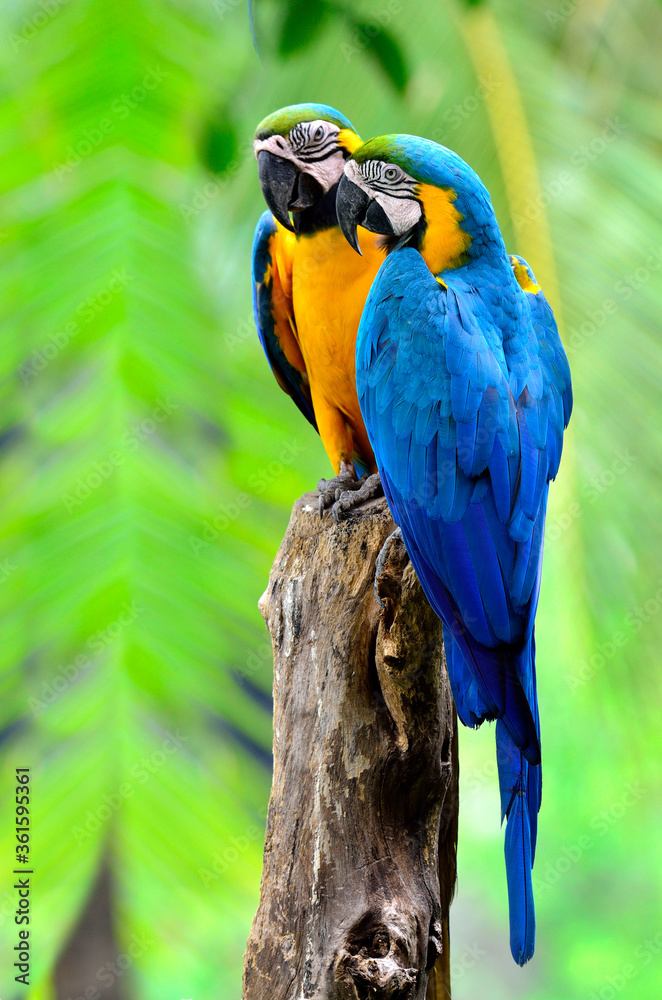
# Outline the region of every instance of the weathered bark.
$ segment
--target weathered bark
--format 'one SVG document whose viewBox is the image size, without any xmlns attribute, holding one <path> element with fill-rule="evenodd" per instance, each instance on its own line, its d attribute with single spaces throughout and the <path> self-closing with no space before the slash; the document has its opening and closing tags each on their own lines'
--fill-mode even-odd
<svg viewBox="0 0 662 1000">
<path fill-rule="evenodd" d="M 393 544 L 379 585 L 386 608 L 381 612 L 372 592 L 376 557 L 394 526 L 384 499 L 370 502 L 341 524 L 318 516 L 317 493 L 298 500 L 260 605 L 274 646 L 274 775 L 268 818 L 260 902 L 250 935 L 245 960 L 243 1000 L 381 1000 L 420 1000 L 448 996 L 448 910 L 455 881 L 457 801 L 456 720 L 444 661 L 441 625 L 425 599 L 401 541 Z"/>
</svg>

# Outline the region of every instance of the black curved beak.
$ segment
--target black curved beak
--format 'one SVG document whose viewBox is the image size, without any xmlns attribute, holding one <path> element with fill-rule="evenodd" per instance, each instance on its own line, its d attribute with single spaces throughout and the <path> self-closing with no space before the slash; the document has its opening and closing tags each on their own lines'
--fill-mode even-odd
<svg viewBox="0 0 662 1000">
<path fill-rule="evenodd" d="M 266 150 L 261 150 L 257 156 L 259 180 L 265 201 L 274 216 L 284 227 L 293 232 L 297 231 L 296 214 L 315 205 L 324 196 L 324 191 L 315 178 L 299 170 L 295 164 Z M 290 212 L 295 213 L 295 225 L 290 219 Z"/>
<path fill-rule="evenodd" d="M 299 172 L 294 164 L 290 161 L 277 156 L 266 150 L 261 150 L 257 156 L 259 181 L 266 204 L 276 219 L 287 229 L 294 233 L 294 228 L 290 220 L 288 208 L 293 199 L 293 194 Z"/>
<path fill-rule="evenodd" d="M 393 235 L 394 231 L 388 217 L 380 205 L 362 189 L 349 180 L 345 173 L 339 182 L 336 199 L 336 212 L 339 225 L 345 237 L 357 253 L 361 254 L 356 228 L 360 225 L 372 232 L 384 235 Z"/>
<path fill-rule="evenodd" d="M 289 204 L 289 210 L 295 213 L 311 208 L 324 197 L 324 190 L 317 180 L 309 174 L 303 172 L 299 172 L 293 193 L 296 199 Z"/>
</svg>

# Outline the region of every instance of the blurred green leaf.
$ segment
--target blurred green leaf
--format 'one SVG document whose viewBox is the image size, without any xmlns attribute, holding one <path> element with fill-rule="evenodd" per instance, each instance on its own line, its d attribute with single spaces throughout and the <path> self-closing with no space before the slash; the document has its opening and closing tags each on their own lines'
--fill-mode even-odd
<svg viewBox="0 0 662 1000">
<path fill-rule="evenodd" d="M 313 42 L 318 35 L 330 12 L 329 5 L 323 0 L 291 0 L 285 7 L 285 16 L 281 27 L 278 46 L 278 50 L 281 57 L 288 57 L 298 52 Z"/>
<path fill-rule="evenodd" d="M 220 176 L 224 175 L 231 167 L 236 159 L 239 147 L 239 139 L 235 124 L 225 108 L 219 110 L 209 118 L 203 129 L 200 144 L 200 156 L 203 163 L 209 171 Z"/>
<path fill-rule="evenodd" d="M 354 42 L 359 45 L 362 50 L 379 65 L 398 92 L 403 94 L 408 81 L 409 73 L 403 50 L 394 35 L 388 30 L 373 22 L 365 22 L 349 17 L 349 22 L 352 29 Z"/>
</svg>

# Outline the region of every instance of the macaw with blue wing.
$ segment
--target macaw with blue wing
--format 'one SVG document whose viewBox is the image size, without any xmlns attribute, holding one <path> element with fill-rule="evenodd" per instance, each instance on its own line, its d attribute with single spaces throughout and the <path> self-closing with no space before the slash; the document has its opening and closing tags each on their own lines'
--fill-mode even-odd
<svg viewBox="0 0 662 1000">
<path fill-rule="evenodd" d="M 262 192 L 270 210 L 262 215 L 256 228 L 253 247 L 254 314 L 260 340 L 276 380 L 319 434 L 338 478 L 321 484 L 320 513 L 335 500 L 340 490 L 356 490 L 362 476 L 376 472 L 374 456 L 362 419 L 356 391 L 355 364 L 356 335 L 365 300 L 383 257 L 370 233 L 362 229 L 359 234 L 363 256 L 357 256 L 346 242 L 338 226 L 335 206 L 336 192 L 347 158 L 362 143 L 349 121 L 333 108 L 318 104 L 300 104 L 269 114 L 258 126 L 253 144 Z M 357 492 L 355 503 L 382 489 L 376 475 Z M 350 509 L 353 503 L 345 500 L 345 508 Z"/>
<path fill-rule="evenodd" d="M 443 622 L 449 675 L 459 717 L 470 728 L 495 719 L 510 916 L 510 944 L 515 961 L 523 965 L 534 952 L 535 922 L 531 876 L 541 795 L 540 729 L 536 690 L 534 623 L 539 594 L 548 485 L 558 472 L 563 435 L 572 407 L 570 372 L 552 312 L 526 261 L 507 254 L 488 193 L 475 172 L 456 153 L 425 139 L 403 135 L 373 139 L 358 148 L 347 162 L 337 195 L 338 222 L 355 250 L 357 224 L 379 234 L 387 255 L 368 294 L 357 337 L 356 372 L 359 401 L 388 502 L 426 596 Z"/>
</svg>

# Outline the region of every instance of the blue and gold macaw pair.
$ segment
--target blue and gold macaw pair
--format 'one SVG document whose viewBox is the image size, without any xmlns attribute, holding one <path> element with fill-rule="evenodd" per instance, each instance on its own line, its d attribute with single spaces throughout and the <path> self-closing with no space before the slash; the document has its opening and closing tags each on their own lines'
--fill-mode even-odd
<svg viewBox="0 0 662 1000">
<path fill-rule="evenodd" d="M 278 382 L 319 433 L 341 483 L 376 470 L 425 594 L 443 622 L 448 669 L 459 718 L 469 728 L 495 720 L 510 913 L 511 952 L 522 965 L 534 954 L 535 922 L 531 875 L 541 794 L 541 750 L 536 686 L 534 623 L 540 586 L 545 515 L 549 482 L 556 476 L 572 404 L 570 371 L 551 310 L 526 261 L 507 254 L 488 192 L 474 171 L 453 151 L 421 138 L 397 134 L 362 143 L 346 118 L 324 105 L 301 105 L 271 114 L 258 128 L 254 144 L 262 189 L 269 209 L 258 222 L 253 253 L 256 322 L 262 345 Z"/>
</svg>

